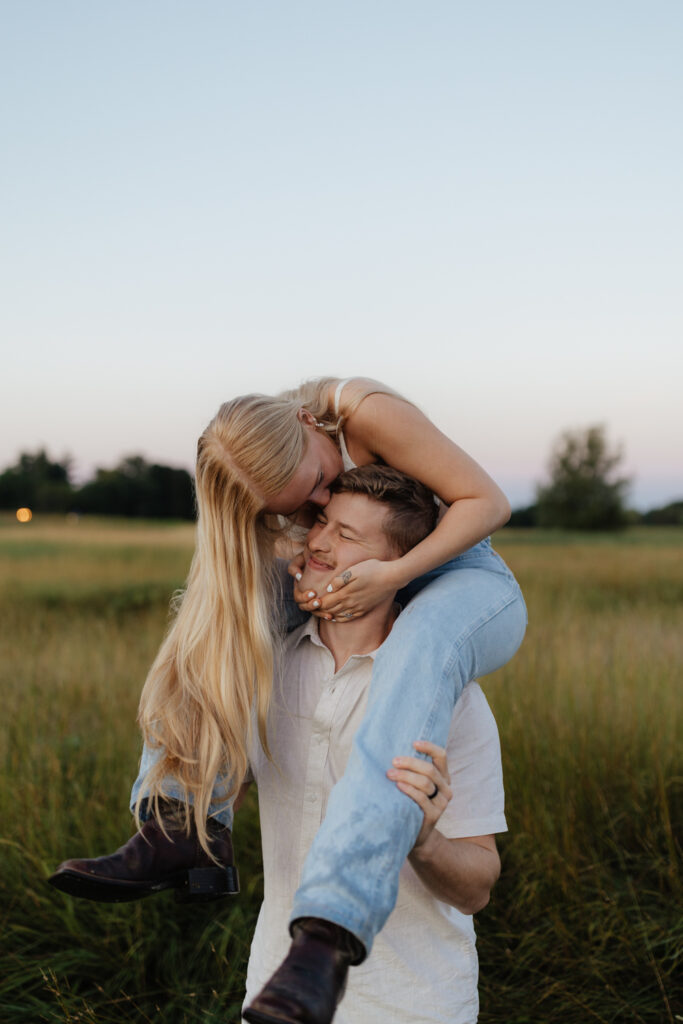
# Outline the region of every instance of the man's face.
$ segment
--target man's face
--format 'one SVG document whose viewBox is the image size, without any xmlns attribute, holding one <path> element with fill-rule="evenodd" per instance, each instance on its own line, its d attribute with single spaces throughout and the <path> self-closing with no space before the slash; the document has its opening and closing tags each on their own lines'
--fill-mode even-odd
<svg viewBox="0 0 683 1024">
<path fill-rule="evenodd" d="M 383 524 L 388 511 L 387 506 L 362 494 L 339 493 L 333 495 L 325 508 L 320 510 L 315 523 L 308 533 L 304 550 L 305 566 L 299 586 L 304 590 L 313 590 L 320 596 L 333 578 L 340 575 L 344 570 L 366 559 L 392 560 L 400 557 L 383 532 Z"/>
</svg>

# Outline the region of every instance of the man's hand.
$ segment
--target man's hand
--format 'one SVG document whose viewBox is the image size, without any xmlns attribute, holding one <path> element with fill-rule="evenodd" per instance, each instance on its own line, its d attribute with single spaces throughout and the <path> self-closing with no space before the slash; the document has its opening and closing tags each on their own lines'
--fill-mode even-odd
<svg viewBox="0 0 683 1024">
<path fill-rule="evenodd" d="M 446 752 L 443 748 L 427 741 L 417 741 L 412 744 L 416 750 L 428 756 L 431 760 L 414 757 L 395 757 L 392 762 L 393 767 L 387 773 L 387 777 L 396 782 L 398 788 L 416 802 L 424 812 L 424 820 L 413 849 L 424 846 L 429 841 L 435 826 L 452 797 Z"/>
<path fill-rule="evenodd" d="M 452 797 L 445 750 L 423 740 L 413 744 L 416 750 L 431 757 L 431 761 L 408 757 L 395 758 L 387 775 L 397 786 L 420 806 L 424 813 L 423 825 L 408 858 L 413 868 L 427 888 L 436 898 L 453 906 L 465 914 L 474 914 L 487 905 L 491 889 L 501 870 L 494 835 L 487 835 L 448 839 L 435 826 Z"/>
</svg>

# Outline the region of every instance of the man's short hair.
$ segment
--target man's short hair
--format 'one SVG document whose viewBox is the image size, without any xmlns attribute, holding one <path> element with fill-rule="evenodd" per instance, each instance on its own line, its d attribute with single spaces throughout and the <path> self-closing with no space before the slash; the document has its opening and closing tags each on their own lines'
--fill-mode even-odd
<svg viewBox="0 0 683 1024">
<path fill-rule="evenodd" d="M 393 547 L 402 555 L 423 540 L 435 527 L 438 513 L 438 508 L 433 494 L 425 485 L 394 468 L 380 464 L 371 464 L 351 469 L 338 476 L 329 488 L 332 493 L 343 493 L 362 494 L 388 506 L 389 512 L 384 521 L 383 530 Z"/>
</svg>

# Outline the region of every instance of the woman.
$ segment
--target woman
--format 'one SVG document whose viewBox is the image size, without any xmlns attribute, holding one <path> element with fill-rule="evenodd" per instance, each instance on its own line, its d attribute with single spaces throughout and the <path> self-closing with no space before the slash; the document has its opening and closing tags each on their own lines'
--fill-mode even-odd
<svg viewBox="0 0 683 1024">
<path fill-rule="evenodd" d="M 368 708 L 344 777 L 336 788 L 308 860 L 292 918 L 325 918 L 354 934 L 366 950 L 394 904 L 398 871 L 423 822 L 420 808 L 387 784 L 384 773 L 396 753 L 410 753 L 416 737 L 444 746 L 455 701 L 469 679 L 497 670 L 515 653 L 524 633 L 527 613 L 515 579 L 485 538 L 509 518 L 508 500 L 481 467 L 444 435 L 412 404 L 375 380 L 322 378 L 276 397 L 246 396 L 224 404 L 199 440 L 196 474 L 198 516 L 197 545 L 186 589 L 171 628 L 150 671 L 140 702 L 140 721 L 148 747 L 134 796 L 143 817 L 169 796 L 194 805 L 194 824 L 203 850 L 212 852 L 207 817 L 230 823 L 230 803 L 246 774 L 250 717 L 254 709 L 262 743 L 267 751 L 266 720 L 271 692 L 278 581 L 274 545 L 296 524 L 310 525 L 312 511 L 329 501 L 329 483 L 346 467 L 384 461 L 427 485 L 443 503 L 434 533 L 394 562 L 363 561 L 335 581 L 330 594 L 293 593 L 303 611 L 343 619 L 358 616 L 397 586 L 408 605 L 376 658 Z M 358 870 L 354 853 L 360 835 L 373 838 L 375 871 Z"/>
<path fill-rule="evenodd" d="M 259 734 L 267 749 L 265 722 L 271 689 L 275 594 L 274 547 L 293 519 L 309 526 L 317 509 L 329 501 L 329 484 L 344 468 L 380 460 L 425 483 L 446 506 L 436 529 L 426 540 L 396 562 L 361 562 L 348 580 L 338 579 L 334 593 L 310 596 L 294 591 L 302 611 L 339 617 L 361 614 L 385 592 L 404 588 L 404 598 L 420 588 L 419 577 L 439 578 L 448 560 L 468 554 L 450 573 L 470 567 L 494 573 L 493 592 L 502 577 L 505 607 L 511 589 L 519 606 L 522 600 L 486 540 L 482 549 L 470 550 L 508 520 L 509 502 L 483 469 L 437 429 L 418 409 L 376 381 L 322 378 L 275 398 L 247 396 L 225 404 L 199 440 L 196 473 L 198 516 L 197 547 L 179 612 L 150 672 L 140 704 L 140 721 L 147 740 L 164 746 L 166 756 L 155 764 L 148 780 L 149 796 L 164 795 L 159 785 L 165 774 L 179 778 L 193 798 L 199 835 L 202 839 L 215 777 L 228 763 L 232 772 L 227 793 L 236 792 L 246 772 L 246 742 L 252 705 L 256 706 Z M 423 623 L 430 635 L 442 628 L 454 642 L 452 610 L 442 620 Z M 519 630 L 499 662 L 507 661 L 522 639 Z M 464 680 L 494 669 L 473 663 Z M 468 607 L 460 607 L 457 616 L 468 618 Z M 467 603 L 467 596 L 458 594 L 457 603 Z M 407 685 L 414 695 L 415 679 Z M 423 635 L 420 654 L 427 645 Z"/>
</svg>

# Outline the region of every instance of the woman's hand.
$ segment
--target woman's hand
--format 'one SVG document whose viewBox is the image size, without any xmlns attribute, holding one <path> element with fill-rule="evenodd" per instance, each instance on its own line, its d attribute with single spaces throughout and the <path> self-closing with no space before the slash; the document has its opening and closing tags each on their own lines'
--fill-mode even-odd
<svg viewBox="0 0 683 1024">
<path fill-rule="evenodd" d="M 305 553 L 302 548 L 291 560 L 288 565 L 288 572 L 296 581 L 300 580 L 305 567 Z M 299 603 L 296 597 L 296 592 L 297 588 L 295 584 L 295 600 Z"/>
<path fill-rule="evenodd" d="M 309 590 L 303 591 L 299 588 L 297 577 L 303 573 L 304 559 L 301 555 L 289 564 L 289 573 L 295 577 L 294 599 L 301 609 L 322 618 L 343 623 L 363 615 L 394 594 L 400 584 L 396 575 L 395 562 L 370 559 L 358 563 L 345 570 L 333 579 L 321 595 Z"/>
<path fill-rule="evenodd" d="M 387 777 L 395 782 L 400 790 L 416 802 L 424 812 L 424 821 L 415 843 L 413 849 L 424 846 L 430 838 L 435 826 L 451 799 L 452 793 L 445 749 L 427 741 L 417 741 L 412 744 L 416 750 L 431 757 L 431 761 L 414 757 L 399 757 L 392 760 L 393 767 L 387 773 Z"/>
<path fill-rule="evenodd" d="M 289 563 L 288 568 L 288 572 L 295 580 L 293 587 L 293 596 L 294 600 L 301 610 L 315 614 L 319 617 L 331 618 L 331 615 L 320 613 L 320 600 L 315 592 L 309 590 L 303 591 L 298 584 L 302 577 L 305 568 L 306 558 L 305 551 L 302 551 L 293 558 Z"/>
</svg>

